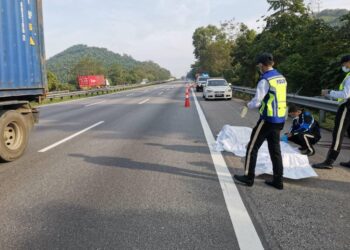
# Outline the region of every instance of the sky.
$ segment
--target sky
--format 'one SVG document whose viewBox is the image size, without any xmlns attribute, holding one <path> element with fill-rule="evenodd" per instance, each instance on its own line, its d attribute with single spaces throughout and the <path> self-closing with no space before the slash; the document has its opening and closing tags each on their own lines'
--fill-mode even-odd
<svg viewBox="0 0 350 250">
<path fill-rule="evenodd" d="M 103 47 L 120 54 L 128 54 L 137 60 L 144 61 L 151 60 L 171 71 L 172 75 L 179 77 L 186 74 L 194 60 L 192 41 L 192 35 L 196 28 L 210 24 L 219 25 L 222 21 L 234 19 L 238 22 L 244 22 L 251 28 L 258 28 L 257 19 L 267 13 L 268 5 L 266 0 L 171 0 L 43 0 L 45 33 L 46 53 L 49 58 L 76 44 L 85 44 L 89 46 Z M 350 0 L 322 0 L 321 8 L 343 8 L 350 9 Z"/>
</svg>

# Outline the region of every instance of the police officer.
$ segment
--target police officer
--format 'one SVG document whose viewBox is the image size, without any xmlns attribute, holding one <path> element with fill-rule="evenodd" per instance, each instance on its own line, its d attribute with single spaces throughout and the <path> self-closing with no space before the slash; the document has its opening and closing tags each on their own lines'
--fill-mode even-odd
<svg viewBox="0 0 350 250">
<path fill-rule="evenodd" d="M 258 152 L 259 149 L 266 139 L 268 142 L 268 147 L 273 167 L 273 177 L 272 181 L 266 181 L 267 184 L 278 189 L 283 189 L 283 165 L 280 146 L 280 132 L 284 127 L 286 112 L 286 103 L 287 81 L 278 71 L 273 68 L 274 64 L 273 56 L 268 53 L 264 53 L 257 57 L 258 66 L 261 73 L 255 96 L 247 105 L 249 109 L 260 108 L 260 118 L 252 132 L 250 140 L 247 147 L 247 151 L 245 161 L 245 175 L 234 175 L 235 180 L 248 186 L 254 186 L 255 170 Z"/>
<path fill-rule="evenodd" d="M 339 91 L 331 91 L 329 95 L 333 98 L 337 98 L 341 104 L 338 109 L 335 122 L 335 126 L 333 130 L 333 138 L 331 147 L 324 162 L 312 165 L 314 168 L 323 169 L 333 169 L 333 164 L 336 160 L 340 152 L 342 143 L 345 133 L 348 129 L 350 124 L 350 55 L 347 55 L 341 58 L 342 69 L 346 74 L 345 78 L 340 86 Z M 350 167 L 350 162 L 346 162 L 339 164 L 346 167 Z"/>
<path fill-rule="evenodd" d="M 311 156 L 315 154 L 315 150 L 313 146 L 315 144 L 321 139 L 321 135 L 319 125 L 310 112 L 306 111 L 302 108 L 298 107 L 295 105 L 291 105 L 288 110 L 289 116 L 293 118 L 292 125 L 290 131 L 286 135 L 288 136 L 288 140 L 293 142 L 301 146 L 299 149 L 301 153 L 306 155 Z"/>
</svg>

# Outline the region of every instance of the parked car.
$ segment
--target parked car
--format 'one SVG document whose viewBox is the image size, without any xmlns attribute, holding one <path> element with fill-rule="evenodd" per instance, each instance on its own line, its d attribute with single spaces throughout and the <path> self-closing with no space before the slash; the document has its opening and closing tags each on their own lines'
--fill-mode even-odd
<svg viewBox="0 0 350 250">
<path fill-rule="evenodd" d="M 203 85 L 206 84 L 206 83 L 209 78 L 210 77 L 205 76 L 201 76 L 197 78 L 196 85 L 196 91 L 198 92 L 202 92 L 203 90 Z"/>
<path fill-rule="evenodd" d="M 203 92 L 203 96 L 206 100 L 211 99 L 226 99 L 231 100 L 232 98 L 232 89 L 230 85 L 225 79 L 214 78 L 212 79 L 208 79 L 205 85 Z"/>
</svg>

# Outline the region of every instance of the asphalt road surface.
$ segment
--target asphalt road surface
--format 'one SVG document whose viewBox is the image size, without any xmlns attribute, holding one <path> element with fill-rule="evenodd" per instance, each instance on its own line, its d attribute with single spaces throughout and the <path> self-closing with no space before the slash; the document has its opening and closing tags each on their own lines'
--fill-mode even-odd
<svg viewBox="0 0 350 250">
<path fill-rule="evenodd" d="M 204 101 L 199 92 L 197 107 L 192 96 L 190 109 L 184 109 L 185 82 L 174 82 L 168 84 L 41 107 L 41 120 L 32 133 L 26 154 L 16 162 L 0 165 L 0 249 L 263 249 L 350 249 L 350 197 L 349 190 L 350 170 L 338 166 L 331 170 L 317 171 L 319 178 L 295 181 L 286 180 L 284 191 L 274 190 L 263 183 L 266 176 L 259 177 L 252 188 L 233 184 L 232 174 L 243 172 L 242 160 L 228 153 L 223 154 L 223 160 L 209 149 L 210 135 L 216 135 L 225 124 L 245 126 L 255 126 L 257 114 L 249 111 L 246 119 L 239 118 L 239 111 L 243 104 L 241 100 L 223 101 Z M 310 158 L 311 163 L 324 160 L 327 148 L 318 146 L 317 155 Z M 349 150 L 344 150 L 339 160 L 349 160 Z M 323 141 L 330 141 L 330 133 L 325 131 Z"/>
</svg>

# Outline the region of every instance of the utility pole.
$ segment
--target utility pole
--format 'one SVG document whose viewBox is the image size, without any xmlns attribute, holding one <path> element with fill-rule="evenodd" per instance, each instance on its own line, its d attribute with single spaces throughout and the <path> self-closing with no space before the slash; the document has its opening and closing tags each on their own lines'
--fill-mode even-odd
<svg viewBox="0 0 350 250">
<path fill-rule="evenodd" d="M 316 13 L 320 13 L 321 11 L 322 4 L 322 0 L 310 0 L 309 4 L 311 7 L 312 12 Z"/>
</svg>

